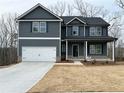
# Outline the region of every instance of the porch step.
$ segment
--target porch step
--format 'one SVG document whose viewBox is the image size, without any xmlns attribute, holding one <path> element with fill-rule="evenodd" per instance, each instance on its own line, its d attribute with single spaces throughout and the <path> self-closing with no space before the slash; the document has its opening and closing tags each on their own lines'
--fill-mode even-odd
<svg viewBox="0 0 124 93">
<path fill-rule="evenodd" d="M 74 64 L 78 64 L 80 65 L 83 64 L 79 61 L 74 61 Z"/>
</svg>

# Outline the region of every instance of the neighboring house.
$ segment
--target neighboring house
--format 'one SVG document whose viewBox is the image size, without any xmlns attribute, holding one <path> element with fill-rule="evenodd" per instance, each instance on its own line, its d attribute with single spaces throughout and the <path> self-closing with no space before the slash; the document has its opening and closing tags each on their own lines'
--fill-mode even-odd
<svg viewBox="0 0 124 93">
<path fill-rule="evenodd" d="M 108 59 L 107 54 L 107 43 L 109 42 L 113 42 L 113 48 L 112 61 L 114 61 L 114 43 L 117 38 L 115 38 L 108 36 L 108 26 L 110 25 L 101 18 L 97 17 L 92 17 L 72 16 L 61 16 L 63 17 L 58 16 L 40 4 L 38 4 L 17 18 L 18 24 L 19 22 L 19 28 L 18 47 L 18 55 L 21 59 L 23 61 L 54 61 L 62 59 L 60 58 L 64 58 L 67 60 L 82 60 L 90 58 L 93 59 Z"/>
</svg>

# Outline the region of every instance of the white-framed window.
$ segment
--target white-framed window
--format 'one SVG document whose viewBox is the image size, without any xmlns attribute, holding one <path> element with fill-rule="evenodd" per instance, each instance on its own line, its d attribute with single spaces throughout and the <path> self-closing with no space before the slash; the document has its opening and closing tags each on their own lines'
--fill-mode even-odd
<svg viewBox="0 0 124 93">
<path fill-rule="evenodd" d="M 72 35 L 74 36 L 78 36 L 79 34 L 79 26 L 72 26 Z"/>
<path fill-rule="evenodd" d="M 32 32 L 35 32 L 46 33 L 46 22 L 32 22 Z"/>
<path fill-rule="evenodd" d="M 90 27 L 90 36 L 101 36 L 102 34 L 102 28 L 100 27 Z"/>
<path fill-rule="evenodd" d="M 91 44 L 89 47 L 89 53 L 92 54 L 102 54 L 102 45 L 100 44 Z"/>
<path fill-rule="evenodd" d="M 33 22 L 32 25 L 32 32 L 38 32 L 39 30 L 39 22 Z"/>
</svg>

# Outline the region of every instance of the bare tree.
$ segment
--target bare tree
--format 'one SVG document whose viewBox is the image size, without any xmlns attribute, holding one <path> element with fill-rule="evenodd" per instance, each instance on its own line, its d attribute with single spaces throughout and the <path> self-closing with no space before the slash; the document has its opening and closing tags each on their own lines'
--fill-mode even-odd
<svg viewBox="0 0 124 93">
<path fill-rule="evenodd" d="M 56 14 L 60 16 L 63 16 L 64 12 L 65 14 L 66 7 L 66 3 L 61 1 L 58 2 L 54 5 L 53 6 L 49 6 L 50 10 Z"/>
<path fill-rule="evenodd" d="M 121 36 L 122 24 L 121 19 L 122 17 L 118 14 L 120 13 L 116 13 L 114 14 L 109 16 L 107 20 L 111 25 L 110 24 L 108 31 L 109 29 L 109 34 L 114 37 L 119 39 Z"/>
<path fill-rule="evenodd" d="M 92 5 L 88 3 L 83 0 L 74 0 L 75 4 L 76 11 L 77 10 L 80 14 L 81 16 L 88 17 L 93 17 L 98 16 L 102 9 L 102 7 L 97 7 Z"/>
<path fill-rule="evenodd" d="M 5 65 L 13 63 L 16 63 L 17 61 L 17 57 L 16 44 L 17 38 L 16 39 L 17 32 L 17 28 L 18 30 L 17 25 L 16 21 L 15 23 L 15 18 L 18 16 L 14 15 L 14 16 L 10 14 L 6 15 L 8 16 L 1 16 L 0 21 L 0 65 Z"/>
<path fill-rule="evenodd" d="M 117 4 L 120 8 L 124 9 L 124 0 L 116 0 Z"/>
<path fill-rule="evenodd" d="M 68 4 L 67 7 L 66 15 L 69 16 L 75 15 L 73 14 L 74 8 L 72 5 Z"/>
</svg>

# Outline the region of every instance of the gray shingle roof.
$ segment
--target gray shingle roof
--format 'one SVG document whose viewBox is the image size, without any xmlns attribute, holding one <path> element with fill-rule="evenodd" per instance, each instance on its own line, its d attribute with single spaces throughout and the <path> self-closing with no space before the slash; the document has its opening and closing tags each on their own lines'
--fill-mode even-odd
<svg viewBox="0 0 124 93">
<path fill-rule="evenodd" d="M 103 36 L 89 37 L 78 37 L 68 36 L 63 39 L 71 40 L 75 40 L 73 39 L 78 40 L 83 40 L 81 41 L 85 40 L 84 41 L 86 40 L 89 41 L 87 40 L 92 41 L 113 41 L 118 39 L 116 38 L 114 38 L 110 36 Z"/>
<path fill-rule="evenodd" d="M 75 16 L 61 16 L 61 17 L 63 20 L 64 24 L 65 24 L 71 20 L 76 17 L 85 22 L 89 25 L 102 25 L 109 26 L 110 24 L 106 22 L 106 21 L 99 17 L 89 17 Z"/>
</svg>

